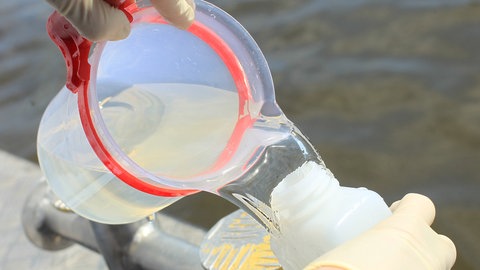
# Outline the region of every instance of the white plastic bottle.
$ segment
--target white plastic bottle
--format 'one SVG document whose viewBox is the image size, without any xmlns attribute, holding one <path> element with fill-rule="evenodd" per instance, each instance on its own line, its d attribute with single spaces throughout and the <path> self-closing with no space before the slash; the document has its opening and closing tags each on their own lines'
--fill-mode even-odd
<svg viewBox="0 0 480 270">
<path fill-rule="evenodd" d="M 271 206 L 279 225 L 279 234 L 273 234 L 271 240 L 271 247 L 285 270 L 301 269 L 322 254 L 367 230 L 391 214 L 383 199 L 376 193 L 365 188 L 352 188 L 340 186 L 338 181 L 326 167 L 320 164 L 311 161 L 304 164 L 296 170 L 285 177 L 274 189 L 271 195 Z"/>
</svg>

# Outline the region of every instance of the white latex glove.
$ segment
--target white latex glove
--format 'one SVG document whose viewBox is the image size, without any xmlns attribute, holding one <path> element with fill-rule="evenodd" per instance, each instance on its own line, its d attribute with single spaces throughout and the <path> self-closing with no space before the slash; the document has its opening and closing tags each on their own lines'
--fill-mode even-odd
<svg viewBox="0 0 480 270">
<path fill-rule="evenodd" d="M 374 270 L 378 269 L 401 270 L 438 270 L 451 269 L 456 259 L 456 250 L 452 241 L 445 236 L 438 234 L 430 228 L 435 216 L 435 209 L 432 201 L 423 195 L 415 194 L 407 194 L 403 199 L 392 204 L 391 208 L 393 215 L 377 225 L 370 230 L 323 255 L 308 266 L 304 270 Z"/>
<path fill-rule="evenodd" d="M 109 40 L 119 40 L 127 37 L 130 31 L 130 24 L 124 13 L 102 0 L 45 0 L 51 5 L 71 22 L 83 36 L 92 41 Z M 167 21 L 180 28 L 185 29 L 191 24 L 194 18 L 194 13 L 195 5 L 193 0 L 151 0 L 152 4 Z M 135 2 L 131 0 L 126 1 Z"/>
</svg>

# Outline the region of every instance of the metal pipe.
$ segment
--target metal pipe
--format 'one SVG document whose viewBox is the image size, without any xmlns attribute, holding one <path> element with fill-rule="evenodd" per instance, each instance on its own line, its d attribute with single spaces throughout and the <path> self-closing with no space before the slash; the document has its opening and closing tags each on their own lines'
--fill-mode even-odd
<svg viewBox="0 0 480 270">
<path fill-rule="evenodd" d="M 199 256 L 199 246 L 205 232 L 196 227 L 163 215 L 157 214 L 155 219 L 145 220 L 134 223 L 122 225 L 111 225 L 96 223 L 83 218 L 70 211 L 66 211 L 54 206 L 52 199 L 48 192 L 46 184 L 42 183 L 31 195 L 25 204 L 22 215 L 22 221 L 25 233 L 32 243 L 43 249 L 54 250 L 59 250 L 76 243 L 102 254 L 109 268 L 118 270 L 129 269 L 173 269 L 203 269 Z"/>
<path fill-rule="evenodd" d="M 51 250 L 60 250 L 70 246 L 75 243 L 79 244 L 90 249 L 98 252 L 98 247 L 92 230 L 90 226 L 90 222 L 65 208 L 54 207 L 55 201 L 49 192 L 45 182 L 41 182 L 33 191 L 28 198 L 24 205 L 22 213 L 22 223 L 25 233 L 31 242 L 42 249 Z"/>
<path fill-rule="evenodd" d="M 131 254 L 131 260 L 134 265 L 141 265 L 147 269 L 159 269 L 157 265 L 162 265 L 161 269 L 181 269 L 185 270 L 194 269 L 204 269 L 201 264 L 199 253 L 199 247 L 183 239 L 165 233 L 165 231 L 157 229 L 158 228 L 152 221 L 138 230 L 129 248 L 129 254 Z M 159 245 L 158 241 L 161 241 L 162 249 L 154 248 Z"/>
</svg>

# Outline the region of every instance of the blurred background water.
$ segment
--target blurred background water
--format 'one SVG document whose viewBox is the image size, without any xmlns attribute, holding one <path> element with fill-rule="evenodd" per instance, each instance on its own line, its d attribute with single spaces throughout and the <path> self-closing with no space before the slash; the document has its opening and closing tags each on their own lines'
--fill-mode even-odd
<svg viewBox="0 0 480 270">
<path fill-rule="evenodd" d="M 459 250 L 455 269 L 480 269 L 480 91 L 480 5 L 478 1 L 457 0 L 214 0 L 214 4 L 220 6 L 239 20 L 257 41 L 267 58 L 275 81 L 277 100 L 288 117 L 309 137 L 340 182 L 348 186 L 365 186 L 378 192 L 390 203 L 401 198 L 405 193 L 416 192 L 428 195 L 438 207 L 434 229 L 452 238 Z M 36 162 L 35 136 L 42 112 L 65 81 L 65 67 L 59 53 L 46 35 L 44 25 L 51 8 L 41 0 L 0 1 L 0 148 Z M 208 228 L 219 218 L 233 210 L 233 206 L 209 194 L 200 194 L 182 200 L 168 208 L 166 212 Z"/>
</svg>

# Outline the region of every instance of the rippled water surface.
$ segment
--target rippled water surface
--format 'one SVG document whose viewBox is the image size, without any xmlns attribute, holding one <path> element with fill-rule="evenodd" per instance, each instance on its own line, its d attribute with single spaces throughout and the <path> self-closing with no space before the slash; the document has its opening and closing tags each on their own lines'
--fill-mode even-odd
<svg viewBox="0 0 480 270">
<path fill-rule="evenodd" d="M 434 226 L 438 231 L 451 237 L 457 245 L 458 257 L 455 269 L 480 269 L 480 194 L 480 7 L 475 1 L 459 0 L 404 0 L 400 1 L 362 0 L 224 0 L 213 2 L 231 13 L 249 30 L 265 53 L 273 74 L 278 102 L 289 118 L 297 124 L 316 146 L 329 167 L 344 185 L 366 186 L 381 193 L 389 204 L 408 192 L 418 192 L 430 196 L 437 205 L 437 218 Z M 0 147 L 20 156 L 36 160 L 35 133 L 43 110 L 62 85 L 65 74 L 63 61 L 45 33 L 44 25 L 51 8 L 39 0 L 24 0 L 12 1 L 0 0 Z M 233 207 L 207 195 L 199 195 L 182 201 L 166 210 L 205 226 L 209 226 Z"/>
</svg>

